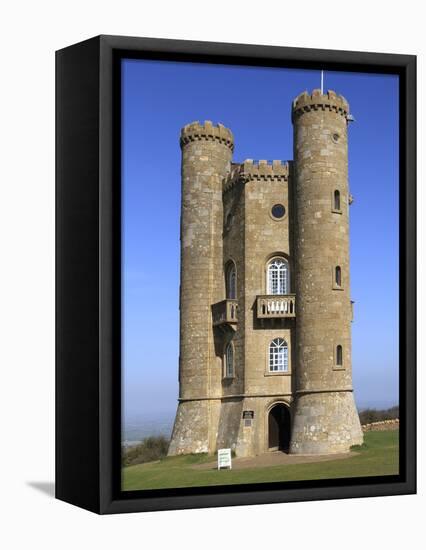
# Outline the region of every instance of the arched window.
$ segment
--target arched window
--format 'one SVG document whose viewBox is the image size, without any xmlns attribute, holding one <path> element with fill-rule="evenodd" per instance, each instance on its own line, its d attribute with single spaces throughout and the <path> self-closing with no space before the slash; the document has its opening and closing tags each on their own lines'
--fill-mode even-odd
<svg viewBox="0 0 426 550">
<path fill-rule="evenodd" d="M 335 282 L 336 286 L 341 287 L 342 279 L 341 272 L 341 268 L 340 266 L 336 266 L 335 269 Z"/>
<path fill-rule="evenodd" d="M 288 262 L 283 258 L 274 258 L 268 263 L 267 272 L 267 294 L 275 295 L 288 294 L 290 289 L 289 268 Z"/>
<path fill-rule="evenodd" d="M 232 343 L 228 343 L 226 347 L 225 354 L 225 376 L 228 377 L 233 377 L 234 375 L 234 348 Z"/>
<path fill-rule="evenodd" d="M 335 190 L 334 193 L 334 210 L 339 210 L 341 209 L 340 196 L 340 192 L 339 190 Z"/>
<path fill-rule="evenodd" d="M 270 343 L 269 350 L 269 371 L 274 372 L 288 372 L 288 348 L 287 343 L 284 339 L 280 338 L 276 338 Z"/>
<path fill-rule="evenodd" d="M 226 299 L 236 299 L 236 268 L 234 262 L 230 261 L 227 265 L 225 274 L 226 278 Z"/>
<path fill-rule="evenodd" d="M 338 366 L 342 366 L 343 364 L 343 356 L 342 347 L 341 345 L 337 345 L 336 350 L 336 365 Z"/>
</svg>

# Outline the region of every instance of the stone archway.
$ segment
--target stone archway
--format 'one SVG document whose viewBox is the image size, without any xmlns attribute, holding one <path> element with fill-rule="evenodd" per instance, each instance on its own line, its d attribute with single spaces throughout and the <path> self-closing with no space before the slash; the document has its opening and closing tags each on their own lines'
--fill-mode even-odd
<svg viewBox="0 0 426 550">
<path fill-rule="evenodd" d="M 291 433 L 291 422 L 289 408 L 282 403 L 277 403 L 270 408 L 268 415 L 268 450 L 280 450 L 287 453 L 289 452 L 290 439 Z"/>
</svg>

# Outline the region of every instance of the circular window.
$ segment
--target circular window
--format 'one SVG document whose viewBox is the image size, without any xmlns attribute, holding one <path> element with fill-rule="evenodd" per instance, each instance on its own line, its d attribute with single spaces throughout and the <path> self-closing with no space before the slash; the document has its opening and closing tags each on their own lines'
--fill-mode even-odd
<svg viewBox="0 0 426 550">
<path fill-rule="evenodd" d="M 336 144 L 339 141 L 340 137 L 338 133 L 333 133 L 332 135 L 332 139 Z"/>
<path fill-rule="evenodd" d="M 272 216 L 275 218 L 279 219 L 284 217 L 285 213 L 285 207 L 281 204 L 276 204 L 272 207 L 271 212 Z"/>
</svg>

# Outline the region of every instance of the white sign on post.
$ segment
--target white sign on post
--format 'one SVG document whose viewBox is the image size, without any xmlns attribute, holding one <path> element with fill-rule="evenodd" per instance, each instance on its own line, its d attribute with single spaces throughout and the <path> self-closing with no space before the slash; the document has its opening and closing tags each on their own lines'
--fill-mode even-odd
<svg viewBox="0 0 426 550">
<path fill-rule="evenodd" d="M 227 468 L 232 469 L 231 453 L 231 449 L 219 449 L 218 452 L 218 471 L 222 468 Z"/>
</svg>

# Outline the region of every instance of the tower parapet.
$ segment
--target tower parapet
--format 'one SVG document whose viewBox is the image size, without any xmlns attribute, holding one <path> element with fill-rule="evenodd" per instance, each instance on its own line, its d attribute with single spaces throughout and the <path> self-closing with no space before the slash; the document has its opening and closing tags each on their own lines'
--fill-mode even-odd
<svg viewBox="0 0 426 550">
<path fill-rule="evenodd" d="M 245 181 L 258 180 L 282 180 L 286 181 L 288 179 L 289 171 L 289 166 L 288 162 L 277 160 L 268 161 L 266 160 L 261 160 L 255 161 L 248 159 L 241 164 L 240 172 L 241 176 Z"/>
<path fill-rule="evenodd" d="M 200 140 L 217 142 L 225 145 L 233 151 L 234 147 L 234 141 L 232 132 L 226 127 L 219 123 L 215 125 L 210 121 L 206 121 L 202 123 L 195 121 L 183 127 L 181 131 L 180 141 L 181 149 L 188 143 Z"/>
<path fill-rule="evenodd" d="M 239 181 L 246 183 L 249 181 L 288 181 L 290 166 L 289 162 L 280 160 L 274 160 L 270 161 L 266 160 L 259 160 L 247 159 L 243 162 L 235 165 L 228 176 L 224 181 L 224 193 L 230 189 Z"/>
<path fill-rule="evenodd" d="M 316 89 L 310 94 L 306 91 L 302 93 L 294 99 L 292 106 L 292 121 L 295 122 L 295 119 L 304 113 L 314 111 L 327 111 L 339 114 L 346 118 L 349 114 L 349 105 L 344 96 L 336 94 L 334 91 L 330 90 L 323 94 L 322 94 L 320 89 Z"/>
</svg>

